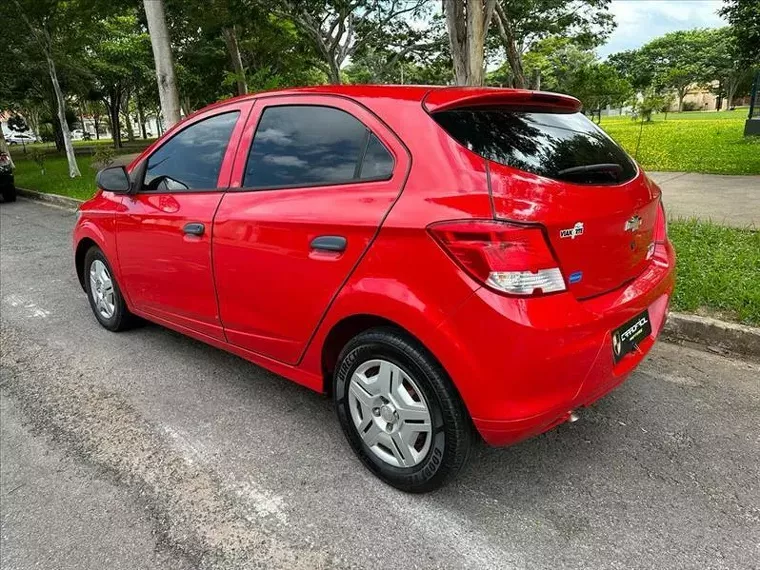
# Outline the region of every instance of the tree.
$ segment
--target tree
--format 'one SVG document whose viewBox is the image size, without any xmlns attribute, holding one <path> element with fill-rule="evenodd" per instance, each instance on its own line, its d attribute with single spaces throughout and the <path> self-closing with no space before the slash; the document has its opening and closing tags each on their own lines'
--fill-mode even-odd
<svg viewBox="0 0 760 570">
<path fill-rule="evenodd" d="M 452 81 L 452 66 L 447 33 L 442 15 L 436 13 L 424 27 L 412 27 L 406 20 L 401 19 L 393 26 L 380 32 L 370 41 L 362 43 L 351 58 L 351 65 L 344 70 L 345 79 L 352 83 L 387 83 L 446 84 Z M 392 46 L 407 45 L 409 49 L 398 50 Z"/>
<path fill-rule="evenodd" d="M 291 20 L 312 42 L 320 58 L 322 66 L 331 84 L 341 84 L 341 66 L 362 46 L 375 40 L 376 36 L 385 33 L 387 38 L 392 38 L 393 34 L 386 33 L 394 26 L 404 25 L 404 18 L 420 16 L 427 0 L 277 0 L 273 3 L 280 16 Z M 388 46 L 397 51 L 408 51 L 416 47 L 415 42 Z M 265 6 L 270 3 L 260 0 Z M 410 36 L 400 35 L 408 40 Z"/>
<path fill-rule="evenodd" d="M 497 0 L 495 19 L 498 35 L 493 41 L 500 43 L 505 52 L 512 74 L 513 87 L 522 88 L 527 86 L 526 74 L 523 69 L 522 57 L 536 43 L 550 36 L 560 36 L 569 39 L 581 48 L 592 48 L 598 46 L 609 34 L 615 25 L 612 15 L 608 11 L 609 0 Z"/>
<path fill-rule="evenodd" d="M 74 16 L 75 3 L 60 3 L 54 0 L 12 0 L 22 22 L 29 31 L 37 47 L 44 57 L 55 97 L 57 114 L 67 158 L 70 178 L 81 176 L 75 156 L 68 124 L 66 120 L 66 104 L 64 94 L 61 88 L 56 67 L 57 47 L 60 38 L 70 26 L 75 27 L 78 20 Z"/>
<path fill-rule="evenodd" d="M 88 56 L 88 67 L 92 73 L 93 83 L 92 90 L 81 98 L 99 98 L 106 107 L 112 134 L 114 148 L 122 147 L 121 132 L 121 119 L 124 112 L 129 112 L 129 106 L 134 93 L 144 84 L 150 81 L 151 54 L 149 37 L 139 22 L 134 11 L 128 9 L 125 13 L 100 20 L 97 27 L 97 34 L 90 42 L 87 50 Z M 126 124 L 129 133 L 131 121 L 127 120 Z"/>
<path fill-rule="evenodd" d="M 735 39 L 735 53 L 738 57 L 739 63 L 746 67 L 757 66 L 760 62 L 760 15 L 760 3 L 756 0 L 724 0 L 724 6 L 719 13 L 726 18 L 732 29 L 732 34 Z"/>
<path fill-rule="evenodd" d="M 144 6 L 154 56 L 158 90 L 164 122 L 169 128 L 180 120 L 180 107 L 169 35 L 164 11 L 163 0 L 144 0 Z"/>
<path fill-rule="evenodd" d="M 607 63 L 616 69 L 616 71 L 630 83 L 635 90 L 641 91 L 652 84 L 654 74 L 654 70 L 645 56 L 640 50 L 628 50 L 612 54 L 606 59 Z"/>
<path fill-rule="evenodd" d="M 524 67 L 529 75 L 541 77 L 541 88 L 545 90 L 569 93 L 568 89 L 577 73 L 595 62 L 596 57 L 590 49 L 585 49 L 568 37 L 550 36 L 534 44 L 529 52 L 524 55 Z"/>
<path fill-rule="evenodd" d="M 496 5 L 496 0 L 443 0 L 443 9 L 447 27 L 456 84 L 461 85 L 483 85 L 485 77 L 485 42 Z"/>
<path fill-rule="evenodd" d="M 706 76 L 719 82 L 716 92 L 720 96 L 725 98 L 728 109 L 733 105 L 733 100 L 741 85 L 745 85 L 748 89 L 752 74 L 751 69 L 744 65 L 742 61 L 742 51 L 739 47 L 740 43 L 736 35 L 736 30 L 732 27 L 724 27 L 711 31 L 712 38 L 707 47 L 709 52 L 706 58 L 707 67 Z"/>
<path fill-rule="evenodd" d="M 679 113 L 683 108 L 683 101 L 690 88 L 696 84 L 703 84 L 710 81 L 709 48 L 713 38 L 711 30 L 701 29 L 671 32 L 653 40 L 641 48 L 641 54 L 652 73 L 652 82 L 655 87 L 660 89 L 665 88 L 673 89 L 677 95 Z"/>
</svg>

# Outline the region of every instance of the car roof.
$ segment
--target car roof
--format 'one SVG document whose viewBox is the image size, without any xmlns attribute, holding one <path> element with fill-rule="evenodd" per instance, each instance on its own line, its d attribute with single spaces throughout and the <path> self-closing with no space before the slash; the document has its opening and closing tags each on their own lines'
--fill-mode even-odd
<svg viewBox="0 0 760 570">
<path fill-rule="evenodd" d="M 236 102 L 266 97 L 294 95 L 330 95 L 346 97 L 364 102 L 371 106 L 371 100 L 389 100 L 425 103 L 425 108 L 431 112 L 461 106 L 493 105 L 503 103 L 522 103 L 561 107 L 566 110 L 580 110 L 580 102 L 573 97 L 563 94 L 506 88 L 421 85 L 321 85 L 274 90 L 248 94 L 224 100 L 200 109 L 204 111 Z"/>
</svg>

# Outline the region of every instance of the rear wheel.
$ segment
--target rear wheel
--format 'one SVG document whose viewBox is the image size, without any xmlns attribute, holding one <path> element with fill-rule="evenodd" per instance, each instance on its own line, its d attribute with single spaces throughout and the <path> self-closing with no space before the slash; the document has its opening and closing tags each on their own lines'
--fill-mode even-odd
<svg viewBox="0 0 760 570">
<path fill-rule="evenodd" d="M 116 332 L 130 328 L 136 323 L 136 318 L 127 307 L 110 266 L 102 251 L 96 247 L 92 247 L 85 256 L 84 265 L 84 276 L 85 288 L 93 313 L 100 324 L 107 329 Z"/>
<path fill-rule="evenodd" d="M 395 329 L 381 328 L 364 332 L 351 340 L 341 353 L 334 379 L 334 395 L 337 414 L 343 431 L 352 447 L 365 466 L 386 483 L 407 492 L 427 492 L 438 488 L 457 473 L 465 463 L 470 449 L 472 432 L 469 418 L 460 398 L 440 364 L 418 343 Z"/>
</svg>

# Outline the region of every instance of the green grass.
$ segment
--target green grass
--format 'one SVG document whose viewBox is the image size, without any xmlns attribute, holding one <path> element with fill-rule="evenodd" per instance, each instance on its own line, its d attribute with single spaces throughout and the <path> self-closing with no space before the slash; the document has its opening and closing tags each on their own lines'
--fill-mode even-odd
<svg viewBox="0 0 760 570">
<path fill-rule="evenodd" d="M 681 221 L 670 221 L 669 226 L 669 236 L 674 245 L 677 256 L 677 281 L 673 304 L 675 310 L 708 314 L 752 325 L 760 325 L 760 231 L 731 228 L 694 220 Z"/>
<path fill-rule="evenodd" d="M 93 195 L 96 189 L 95 182 L 96 171 L 91 165 L 92 160 L 90 156 L 77 156 L 77 162 L 82 176 L 77 178 L 70 178 L 68 172 L 68 164 L 65 157 L 55 156 L 47 157 L 44 162 L 45 174 L 42 173 L 38 165 L 30 159 L 20 157 L 14 153 L 13 157 L 16 165 L 15 176 L 15 182 L 18 187 L 48 193 L 56 194 L 81 199 L 88 199 Z"/>
<path fill-rule="evenodd" d="M 56 194 L 79 199 L 89 199 L 96 191 L 95 179 L 97 172 L 97 168 L 93 166 L 92 153 L 85 150 L 82 154 L 77 153 L 76 157 L 80 172 L 83 176 L 71 179 L 68 173 L 68 164 L 65 156 L 53 150 L 46 154 L 44 162 L 44 175 L 40 168 L 31 158 L 30 152 L 24 153 L 20 146 L 14 146 L 10 149 L 16 166 L 15 175 L 15 182 L 18 187 L 41 192 Z M 149 140 L 129 143 L 125 142 L 124 147 L 118 150 L 115 154 L 129 154 L 139 152 L 153 141 Z M 75 146 L 90 146 L 94 141 L 74 141 Z M 46 150 L 43 143 L 27 146 L 28 152 L 31 147 L 36 147 Z M 110 140 L 98 144 L 111 143 Z"/>
<path fill-rule="evenodd" d="M 669 113 L 666 118 L 657 114 L 651 122 L 642 124 L 627 117 L 602 118 L 601 127 L 639 161 L 645 170 L 660 171 L 677 171 L 720 174 L 760 175 L 760 137 L 743 137 L 744 122 L 746 118 L 746 110 L 734 111 Z M 641 132 L 641 142 L 637 142 Z"/>
</svg>

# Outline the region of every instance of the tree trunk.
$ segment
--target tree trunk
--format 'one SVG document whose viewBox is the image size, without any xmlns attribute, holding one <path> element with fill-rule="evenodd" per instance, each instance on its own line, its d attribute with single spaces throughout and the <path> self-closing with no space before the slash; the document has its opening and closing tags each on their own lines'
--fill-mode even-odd
<svg viewBox="0 0 760 570">
<path fill-rule="evenodd" d="M 467 66 L 466 51 L 467 53 L 464 6 L 464 0 L 443 0 L 443 9 L 445 16 L 454 70 L 455 81 L 457 85 L 466 85 L 468 80 L 467 73 Z"/>
<path fill-rule="evenodd" d="M 130 113 L 130 103 L 131 95 L 130 90 L 127 90 L 123 96 L 123 100 L 121 106 L 123 117 L 125 121 L 127 132 L 128 141 L 133 142 L 135 137 L 134 133 L 134 129 L 131 118 Z"/>
<path fill-rule="evenodd" d="M 683 102 L 686 94 L 685 90 L 678 89 L 678 111 L 679 113 L 683 111 Z"/>
<path fill-rule="evenodd" d="M 69 170 L 69 176 L 72 178 L 81 176 L 76 159 L 66 118 L 66 114 L 65 101 L 58 80 L 54 62 L 46 48 L 46 56 L 49 72 L 57 103 L 58 115 L 64 146 L 66 153 Z"/>
<path fill-rule="evenodd" d="M 15 168 L 15 165 L 13 161 L 3 132 L 1 127 L 0 129 L 0 152 L 5 153 L 9 157 L 11 168 Z"/>
<path fill-rule="evenodd" d="M 484 77 L 484 42 L 485 36 L 483 6 L 482 0 L 467 0 L 466 18 L 467 36 L 467 59 L 468 85 L 477 86 L 482 86 Z"/>
<path fill-rule="evenodd" d="M 511 22 L 501 6 L 500 2 L 497 2 L 496 7 L 495 18 L 501 39 L 504 45 L 508 62 L 512 71 L 514 88 L 524 89 L 527 85 L 522 62 L 522 58 L 517 46 Z"/>
<path fill-rule="evenodd" d="M 142 139 L 147 139 L 147 134 L 146 130 L 144 110 L 140 98 L 136 96 L 136 103 L 138 118 L 139 123 L 141 131 Z"/>
<path fill-rule="evenodd" d="M 452 56 L 456 81 L 458 85 L 480 86 L 484 84 L 485 71 L 484 64 L 484 43 L 493 13 L 496 0 L 443 0 L 443 4 Z"/>
<path fill-rule="evenodd" d="M 245 72 L 243 65 L 238 43 L 235 25 L 222 28 L 222 35 L 226 45 L 231 61 L 234 73 L 235 73 L 237 82 L 237 89 L 238 95 L 243 95 L 248 93 L 248 86 L 246 81 Z"/>
<path fill-rule="evenodd" d="M 96 140 L 100 140 L 99 125 L 100 127 L 100 114 L 98 113 L 93 113 L 93 117 L 95 133 Z"/>
<path fill-rule="evenodd" d="M 121 91 L 119 88 L 110 90 L 109 98 L 104 100 L 108 113 L 112 136 L 113 144 L 115 149 L 121 148 L 122 144 L 121 137 L 120 118 Z"/>
<path fill-rule="evenodd" d="M 169 128 L 180 120 L 180 108 L 169 35 L 164 12 L 163 0 L 143 0 L 154 57 L 159 95 L 163 116 Z"/>
<path fill-rule="evenodd" d="M 334 57 L 328 57 L 328 76 L 330 84 L 336 85 L 340 85 L 342 82 L 340 74 L 340 69 Z"/>
</svg>

